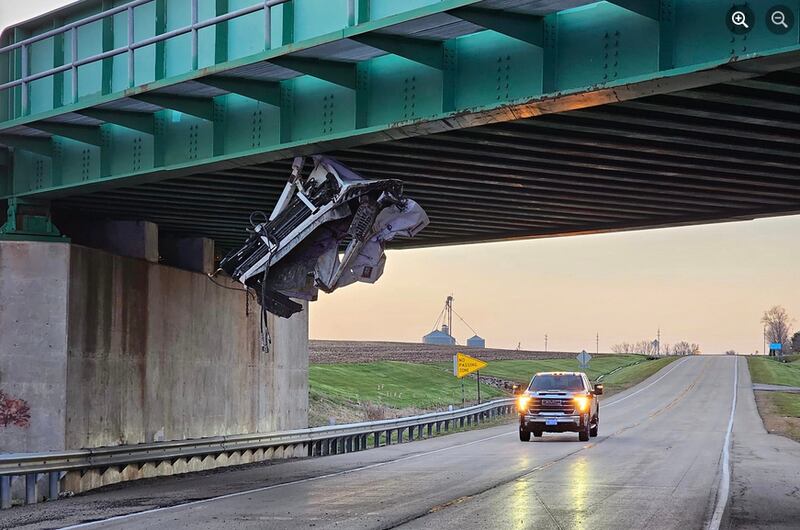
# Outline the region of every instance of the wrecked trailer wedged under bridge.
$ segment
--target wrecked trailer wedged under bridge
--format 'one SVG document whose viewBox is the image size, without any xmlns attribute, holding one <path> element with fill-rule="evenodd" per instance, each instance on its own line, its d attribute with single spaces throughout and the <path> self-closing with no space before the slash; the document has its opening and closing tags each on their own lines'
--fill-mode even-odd
<svg viewBox="0 0 800 530">
<path fill-rule="evenodd" d="M 313 166 L 307 176 L 303 175 L 306 157 L 294 158 L 290 178 L 270 216 L 260 210 L 251 214 L 252 233 L 242 248 L 230 252 L 220 263 L 220 269 L 256 292 L 257 300 L 264 310 L 286 318 L 302 309 L 302 305 L 290 299 L 316 300 L 319 288 L 328 293 L 355 282 L 373 283 L 382 275 L 385 263 L 384 243 L 396 237 L 412 237 L 430 223 L 427 214 L 416 202 L 403 196 L 402 182 L 394 179 L 367 180 L 330 157 L 313 156 Z M 346 244 L 343 255 L 339 255 L 339 247 Z"/>
</svg>

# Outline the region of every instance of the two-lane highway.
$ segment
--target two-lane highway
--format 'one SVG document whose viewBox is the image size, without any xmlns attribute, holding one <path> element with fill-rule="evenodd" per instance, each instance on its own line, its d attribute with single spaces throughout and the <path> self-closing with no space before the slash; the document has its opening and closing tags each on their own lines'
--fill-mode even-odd
<svg viewBox="0 0 800 530">
<path fill-rule="evenodd" d="M 48 517 L 27 521 L 32 528 L 71 525 L 88 528 L 383 528 L 707 528 L 712 521 L 721 484 L 728 487 L 722 471 L 736 380 L 746 378 L 746 361 L 732 357 L 694 357 L 677 361 L 636 387 L 600 403 L 600 436 L 587 443 L 578 442 L 576 434 L 548 434 L 529 443 L 519 442 L 515 427 L 503 426 L 356 453 L 279 464 L 127 487 L 53 503 Z M 184 500 L 175 492 L 182 489 L 191 502 L 163 507 Z M 135 501 L 136 508 L 125 507 L 126 499 Z"/>
</svg>

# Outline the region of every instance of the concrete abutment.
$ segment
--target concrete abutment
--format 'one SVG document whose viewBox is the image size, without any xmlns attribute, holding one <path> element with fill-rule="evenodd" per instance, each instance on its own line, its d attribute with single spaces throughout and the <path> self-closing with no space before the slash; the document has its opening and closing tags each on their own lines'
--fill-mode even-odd
<svg viewBox="0 0 800 530">
<path fill-rule="evenodd" d="M 238 284 L 220 277 L 215 280 L 229 289 L 214 284 L 203 274 L 63 242 L 0 241 L 0 389 L 8 400 L 15 400 L 18 419 L 0 427 L 0 452 L 35 452 L 302 428 L 307 426 L 308 366 L 308 314 L 306 309 L 290 319 L 268 318 L 273 341 L 269 352 L 262 351 L 260 339 L 260 308 Z M 176 465 L 175 470 L 190 471 L 203 464 L 199 461 Z M 130 470 L 117 470 L 109 480 L 123 479 Z M 28 410 L 18 411 L 23 402 Z"/>
</svg>

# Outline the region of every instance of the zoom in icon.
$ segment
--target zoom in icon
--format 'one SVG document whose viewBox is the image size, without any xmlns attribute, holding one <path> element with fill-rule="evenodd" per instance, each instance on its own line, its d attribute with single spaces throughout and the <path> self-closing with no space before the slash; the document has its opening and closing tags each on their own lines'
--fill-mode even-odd
<svg viewBox="0 0 800 530">
<path fill-rule="evenodd" d="M 726 24 L 729 30 L 735 34 L 744 34 L 748 33 L 753 29 L 755 21 L 755 16 L 752 10 L 746 5 L 734 5 L 728 12 L 726 16 Z"/>
</svg>

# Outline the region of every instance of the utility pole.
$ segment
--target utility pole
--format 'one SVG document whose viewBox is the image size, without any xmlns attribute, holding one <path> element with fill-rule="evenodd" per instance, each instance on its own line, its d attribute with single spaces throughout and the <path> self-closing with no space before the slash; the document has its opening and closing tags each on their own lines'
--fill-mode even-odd
<svg viewBox="0 0 800 530">
<path fill-rule="evenodd" d="M 544 349 L 545 353 L 548 352 L 548 336 L 546 333 L 544 337 L 545 343 L 545 345 Z"/>
<path fill-rule="evenodd" d="M 660 329 L 660 325 L 657 332 L 657 356 L 660 356 L 660 349 L 661 343 L 660 336 L 661 336 Z"/>
<path fill-rule="evenodd" d="M 453 336 L 452 325 L 452 315 L 453 311 L 452 307 L 454 299 L 451 293 L 451 295 L 447 297 L 446 302 L 446 315 L 448 326 L 448 332 L 451 337 Z"/>
<path fill-rule="evenodd" d="M 599 354 L 599 331 L 596 336 L 596 354 Z"/>
<path fill-rule="evenodd" d="M 767 353 L 767 346 L 766 324 L 764 324 L 763 333 L 763 340 L 764 346 L 762 352 L 765 356 Z"/>
</svg>

